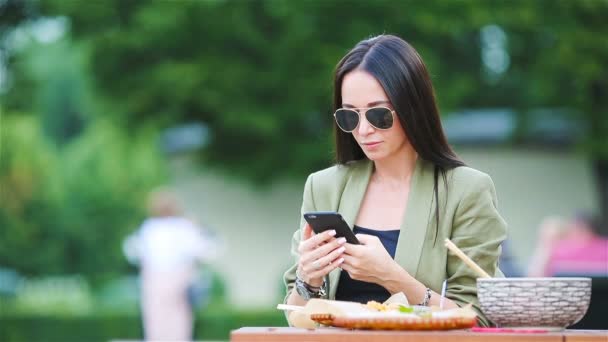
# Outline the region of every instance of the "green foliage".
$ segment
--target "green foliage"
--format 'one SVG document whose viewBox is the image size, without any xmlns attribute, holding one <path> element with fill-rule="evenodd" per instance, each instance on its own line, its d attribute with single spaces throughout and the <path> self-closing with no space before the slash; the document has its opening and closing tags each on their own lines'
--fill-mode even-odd
<svg viewBox="0 0 608 342">
<path fill-rule="evenodd" d="M 136 134 L 129 136 L 108 122 L 98 120 L 90 125 L 84 133 L 62 149 L 58 149 L 45 138 L 35 116 L 23 114 L 4 114 L 0 128 L 3 149 L 0 170 L 1 195 L 0 221 L 0 265 L 9 265 L 26 274 L 64 274 L 81 273 L 91 278 L 99 278 L 118 272 L 126 266 L 120 247 L 123 237 L 143 219 L 143 200 L 147 190 L 163 181 L 164 173 L 160 157 L 150 141 L 155 141 L 155 132 L 150 129 L 142 129 Z"/>
<path fill-rule="evenodd" d="M 134 274 L 114 277 L 102 283 L 97 283 L 95 289 L 91 288 L 85 278 L 79 275 L 61 276 L 19 277 L 18 279 L 6 279 L 6 274 L 0 274 L 0 283 L 5 284 L 0 290 L 0 321 L 3 315 L 79 317 L 93 315 L 136 315 L 140 310 L 140 277 Z M 207 311 L 212 312 L 223 311 L 228 305 L 226 284 L 220 273 L 211 267 L 206 266 L 201 269 L 193 288 L 188 289 L 188 301 L 193 304 L 193 309 L 200 312 Z M 10 291 L 10 286 L 5 285 L 15 280 L 14 291 Z"/>
<path fill-rule="evenodd" d="M 19 29 L 20 42 L 12 53 L 14 58 L 10 64 L 12 73 L 12 86 L 7 93 L 0 97 L 5 108 L 11 111 L 18 111 L 36 113 L 42 124 L 42 129 L 45 135 L 50 138 L 53 143 L 62 144 L 81 133 L 87 122 L 93 115 L 94 100 L 90 90 L 90 82 L 86 72 L 87 58 L 87 49 L 82 46 L 73 43 L 70 39 L 64 38 L 52 43 L 41 43 L 36 41 L 31 27 Z"/>
<path fill-rule="evenodd" d="M 59 238 L 54 230 L 60 211 L 61 190 L 56 182 L 58 174 L 57 166 L 59 162 L 54 147 L 46 142 L 34 117 L 21 114 L 12 116 L 3 115 L 1 119 L 0 132 L 2 139 L 2 150 L 0 168 L 0 193 L 2 206 L 0 206 L 0 240 L 0 265 L 18 265 L 25 271 L 41 270 L 48 266 L 50 272 L 57 271 L 58 265 L 46 264 L 46 260 L 54 260 L 61 259 L 61 247 L 55 244 Z M 24 250 L 30 252 L 27 257 L 23 257 Z"/>
<path fill-rule="evenodd" d="M 421 53 L 431 70 L 441 106 L 445 111 L 467 107 L 513 107 L 521 111 L 523 119 L 527 108 L 540 107 L 571 107 L 591 128 L 586 151 L 597 157 L 608 150 L 605 135 L 608 130 L 606 101 L 608 45 L 602 43 L 607 33 L 608 2 L 602 1 L 427 1 L 423 2 L 377 1 L 311 1 L 293 2 L 252 0 L 248 1 L 126 2 L 115 0 L 89 3 L 49 0 L 42 7 L 49 13 L 69 16 L 73 23 L 72 30 L 77 40 L 92 43 L 92 69 L 102 92 L 123 110 L 116 115 L 126 116 L 132 126 L 143 120 L 179 121 L 189 119 L 202 120 L 212 126 L 213 138 L 204 156 L 209 163 L 223 166 L 243 176 L 264 180 L 287 175 L 301 175 L 327 164 L 331 158 L 329 128 L 332 124 L 330 112 L 332 70 L 339 59 L 354 43 L 368 36 L 386 32 L 398 34 L 413 44 Z M 507 34 L 511 67 L 502 78 L 490 82 L 484 74 L 480 50 L 480 30 L 487 25 L 499 25 Z"/>
<path fill-rule="evenodd" d="M 45 277 L 37 279 L 29 279 L 21 282 L 14 297 L 0 298 L 0 303 L 3 307 L 3 311 L 17 313 L 44 314 L 80 315 L 92 312 L 97 306 L 86 282 L 81 276 L 62 277 Z"/>
<path fill-rule="evenodd" d="M 0 316 L 1 327 L 0 332 L 0 340 L 4 342 L 21 341 L 92 341 L 107 341 L 117 339 L 128 340 L 138 340 L 143 338 L 143 331 L 140 317 L 133 315 L 98 315 L 70 316 L 52 316 L 8 315 Z M 235 311 L 225 309 L 206 312 L 197 315 L 195 325 L 195 340 L 228 340 L 230 331 L 245 326 L 287 326 L 283 313 L 277 310 L 247 311 Z"/>
</svg>

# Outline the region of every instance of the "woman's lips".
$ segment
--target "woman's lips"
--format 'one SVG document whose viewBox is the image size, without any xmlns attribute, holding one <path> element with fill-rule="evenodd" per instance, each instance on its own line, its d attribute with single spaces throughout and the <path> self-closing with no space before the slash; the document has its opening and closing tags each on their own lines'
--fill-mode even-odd
<svg viewBox="0 0 608 342">
<path fill-rule="evenodd" d="M 368 149 L 373 149 L 375 148 L 381 144 L 381 142 L 370 142 L 366 143 L 363 143 L 364 146 Z"/>
</svg>

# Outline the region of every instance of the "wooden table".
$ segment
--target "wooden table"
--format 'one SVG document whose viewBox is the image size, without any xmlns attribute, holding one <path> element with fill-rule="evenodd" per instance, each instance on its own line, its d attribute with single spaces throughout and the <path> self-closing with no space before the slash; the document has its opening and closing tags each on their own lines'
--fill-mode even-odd
<svg viewBox="0 0 608 342">
<path fill-rule="evenodd" d="M 244 327 L 231 332 L 231 341 L 236 342 L 252 341 L 277 342 L 308 341 L 333 342 L 407 342 L 411 341 L 428 342 L 493 342 L 506 341 L 529 342 L 548 342 L 552 341 L 559 342 L 608 342 L 608 330 L 566 330 L 561 332 L 541 333 L 488 333 L 472 332 L 464 330 L 419 332 L 415 331 L 384 331 L 350 330 L 335 328 L 304 329 L 281 327 Z"/>
</svg>

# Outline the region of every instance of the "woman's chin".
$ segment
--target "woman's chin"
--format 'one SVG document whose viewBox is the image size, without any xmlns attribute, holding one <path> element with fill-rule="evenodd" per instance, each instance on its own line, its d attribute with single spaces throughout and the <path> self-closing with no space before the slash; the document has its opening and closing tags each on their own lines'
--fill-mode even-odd
<svg viewBox="0 0 608 342">
<path fill-rule="evenodd" d="M 383 153 L 377 152 L 376 151 L 372 152 L 368 151 L 364 151 L 364 153 L 368 159 L 372 161 L 376 161 L 384 159 L 387 156 Z"/>
</svg>

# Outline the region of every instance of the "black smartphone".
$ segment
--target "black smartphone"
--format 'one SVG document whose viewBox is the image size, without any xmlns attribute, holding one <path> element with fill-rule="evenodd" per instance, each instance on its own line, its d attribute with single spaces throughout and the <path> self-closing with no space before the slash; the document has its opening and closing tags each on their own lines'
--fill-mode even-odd
<svg viewBox="0 0 608 342">
<path fill-rule="evenodd" d="M 318 234 L 324 231 L 332 229 L 336 231 L 335 237 L 345 237 L 347 242 L 353 244 L 360 244 L 354 233 L 340 214 L 336 212 L 310 212 L 303 215 L 305 219 L 309 224 L 314 232 Z"/>
</svg>

